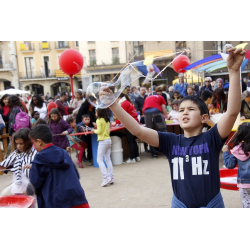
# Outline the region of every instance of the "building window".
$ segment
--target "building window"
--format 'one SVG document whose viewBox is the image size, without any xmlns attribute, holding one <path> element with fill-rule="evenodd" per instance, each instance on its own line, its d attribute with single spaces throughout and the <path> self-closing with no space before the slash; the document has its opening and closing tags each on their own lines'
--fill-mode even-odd
<svg viewBox="0 0 250 250">
<path fill-rule="evenodd" d="M 76 47 L 79 47 L 79 41 L 76 41 Z"/>
<path fill-rule="evenodd" d="M 28 78 L 34 78 L 35 76 L 35 68 L 34 61 L 33 57 L 25 57 L 24 60 L 25 60 L 25 64 L 26 76 Z"/>
<path fill-rule="evenodd" d="M 58 47 L 61 48 L 66 48 L 67 44 L 67 42 L 65 41 L 58 41 Z"/>
<path fill-rule="evenodd" d="M 186 41 L 176 41 L 175 44 L 176 50 L 181 50 L 185 48 L 186 48 Z"/>
<path fill-rule="evenodd" d="M 112 60 L 113 64 L 119 64 L 119 48 L 112 48 Z"/>
<path fill-rule="evenodd" d="M 137 56 L 141 56 L 144 55 L 144 50 L 142 42 L 138 41 L 135 41 L 133 42 L 134 54 L 137 54 Z M 138 52 L 139 50 L 139 54 Z"/>
<path fill-rule="evenodd" d="M 96 65 L 96 54 L 95 50 L 89 50 L 90 64 L 91 66 Z"/>
</svg>

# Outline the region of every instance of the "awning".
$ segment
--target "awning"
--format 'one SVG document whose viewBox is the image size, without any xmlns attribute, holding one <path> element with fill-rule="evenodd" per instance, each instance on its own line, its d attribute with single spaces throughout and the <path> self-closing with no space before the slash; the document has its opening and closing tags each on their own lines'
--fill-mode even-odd
<svg viewBox="0 0 250 250">
<path fill-rule="evenodd" d="M 200 77 L 199 77 L 191 71 L 186 71 L 185 73 L 184 82 L 188 83 L 189 84 L 201 82 L 204 82 L 204 78 Z M 179 82 L 179 79 L 178 78 L 174 80 L 172 82 L 173 85 Z"/>
<path fill-rule="evenodd" d="M 144 58 L 148 57 L 149 56 L 153 56 L 154 58 L 157 57 L 165 56 L 165 55 L 167 56 L 173 54 L 173 50 L 160 50 L 156 51 L 152 51 L 144 52 Z"/>
<path fill-rule="evenodd" d="M 66 74 L 61 70 L 56 70 L 56 77 L 68 77 L 70 76 Z M 75 77 L 73 76 L 81 77 L 81 73 L 82 72 L 78 73 L 72 76 Z"/>
</svg>

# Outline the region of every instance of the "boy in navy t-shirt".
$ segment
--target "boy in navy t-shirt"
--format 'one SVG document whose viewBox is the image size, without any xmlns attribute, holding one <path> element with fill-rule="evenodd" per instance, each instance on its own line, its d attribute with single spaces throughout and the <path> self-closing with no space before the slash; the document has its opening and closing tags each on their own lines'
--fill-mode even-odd
<svg viewBox="0 0 250 250">
<path fill-rule="evenodd" d="M 229 55 L 227 61 L 227 65 L 230 77 L 230 89 L 228 99 L 228 108 L 226 112 L 215 126 L 207 132 L 202 133 L 203 126 L 207 121 L 209 117 L 208 109 L 203 100 L 195 96 L 190 96 L 184 97 L 179 106 L 179 112 L 178 119 L 181 127 L 184 131 L 184 135 L 176 135 L 172 133 L 160 132 L 141 126 L 137 123 L 115 102 L 110 107 L 114 114 L 131 133 L 152 146 L 158 148 L 164 155 L 168 157 L 171 173 L 172 186 L 174 193 L 172 203 L 172 207 L 224 207 L 223 200 L 220 191 L 219 154 L 224 142 L 229 134 L 240 111 L 241 100 L 240 79 L 240 67 L 245 55 L 245 51 L 240 48 L 228 48 Z M 99 92 L 100 98 L 105 95 L 112 95 L 112 91 L 106 88 Z"/>
</svg>

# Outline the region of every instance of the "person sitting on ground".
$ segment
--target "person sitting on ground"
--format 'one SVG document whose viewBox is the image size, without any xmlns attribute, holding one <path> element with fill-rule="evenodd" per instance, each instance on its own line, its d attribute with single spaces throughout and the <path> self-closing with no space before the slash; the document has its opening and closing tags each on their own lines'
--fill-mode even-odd
<svg viewBox="0 0 250 250">
<path fill-rule="evenodd" d="M 154 147 L 156 147 L 168 158 L 171 174 L 173 192 L 172 207 L 192 208 L 209 207 L 225 208 L 220 189 L 220 180 L 219 163 L 220 151 L 232 129 L 236 119 L 240 110 L 241 99 L 240 82 L 240 68 L 246 52 L 239 48 L 231 48 L 226 51 L 230 54 L 227 59 L 227 65 L 230 77 L 230 88 L 228 100 L 228 109 L 215 126 L 205 133 L 202 133 L 203 126 L 209 117 L 208 108 L 201 98 L 194 96 L 186 96 L 181 100 L 179 108 L 179 119 L 180 127 L 184 130 L 184 134 L 177 135 L 173 133 L 168 133 L 142 127 L 115 102 L 110 107 L 115 115 L 132 134 Z M 103 95 L 112 95 L 112 91 L 108 88 L 101 90 L 99 94 L 101 99 Z M 149 96 L 145 101 L 149 98 L 154 96 Z"/>
<path fill-rule="evenodd" d="M 32 165 L 30 171 L 30 181 L 33 185 L 36 191 L 38 207 L 41 208 L 89 208 L 88 202 L 85 196 L 84 190 L 81 186 L 79 179 L 80 177 L 78 172 L 68 153 L 64 150 L 52 144 L 53 137 L 51 131 L 48 126 L 41 124 L 34 127 L 29 136 L 31 139 L 38 153 L 32 162 Z"/>
</svg>

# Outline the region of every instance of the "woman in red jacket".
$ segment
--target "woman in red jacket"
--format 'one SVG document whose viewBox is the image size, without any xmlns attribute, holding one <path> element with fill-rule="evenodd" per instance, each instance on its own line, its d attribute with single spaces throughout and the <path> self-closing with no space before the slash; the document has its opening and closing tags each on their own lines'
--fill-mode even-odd
<svg viewBox="0 0 250 250">
<path fill-rule="evenodd" d="M 123 164 L 135 163 L 140 161 L 138 146 L 136 142 L 137 137 L 133 135 L 125 128 L 125 133 L 127 141 L 129 146 L 129 150 L 130 156 L 128 160 L 122 163 L 125 163 Z M 127 113 L 129 114 L 139 123 L 137 116 L 137 112 L 130 99 L 126 94 L 122 93 L 121 93 L 117 100 L 116 100 Z M 120 124 L 122 123 L 118 120 L 115 121 L 117 122 L 113 122 L 111 126 L 115 126 L 116 124 Z"/>
</svg>

